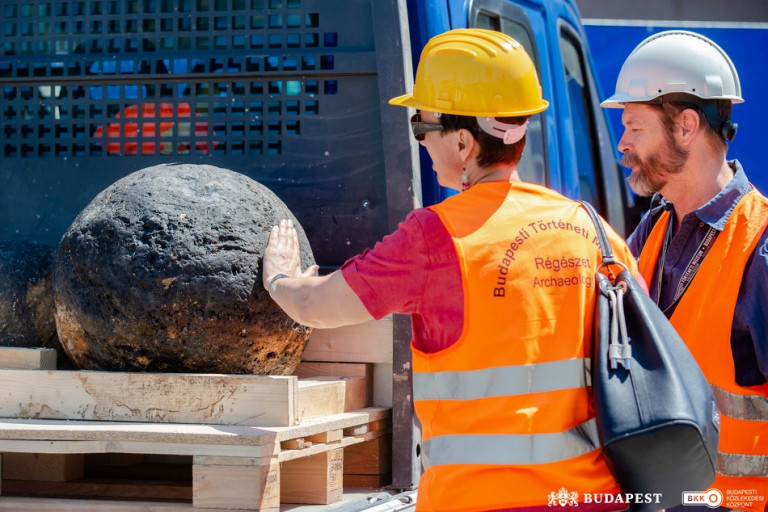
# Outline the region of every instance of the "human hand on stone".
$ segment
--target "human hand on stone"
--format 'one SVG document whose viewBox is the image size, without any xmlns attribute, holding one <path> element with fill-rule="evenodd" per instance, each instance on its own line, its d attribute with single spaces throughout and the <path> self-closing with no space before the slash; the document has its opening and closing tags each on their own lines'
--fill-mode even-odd
<svg viewBox="0 0 768 512">
<path fill-rule="evenodd" d="M 319 267 L 315 265 L 309 267 L 306 271 L 302 272 L 301 265 L 300 245 L 296 228 L 291 220 L 281 219 L 279 224 L 273 227 L 270 233 L 269 240 L 264 252 L 263 265 L 263 284 L 266 290 L 270 292 L 270 285 L 277 279 L 281 277 L 306 277 L 316 275 Z"/>
</svg>

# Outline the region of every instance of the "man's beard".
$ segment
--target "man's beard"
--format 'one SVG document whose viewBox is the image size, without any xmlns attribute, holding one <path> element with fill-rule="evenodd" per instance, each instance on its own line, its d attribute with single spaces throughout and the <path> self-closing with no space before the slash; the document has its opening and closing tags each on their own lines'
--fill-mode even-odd
<svg viewBox="0 0 768 512">
<path fill-rule="evenodd" d="M 621 160 L 622 165 L 629 168 L 636 167 L 627 179 L 632 190 L 639 196 L 648 197 L 661 190 L 668 182 L 669 176 L 681 172 L 688 158 L 688 150 L 677 145 L 672 135 L 668 130 L 664 130 L 664 140 L 658 149 L 645 159 L 640 158 L 636 153 L 624 153 Z"/>
</svg>

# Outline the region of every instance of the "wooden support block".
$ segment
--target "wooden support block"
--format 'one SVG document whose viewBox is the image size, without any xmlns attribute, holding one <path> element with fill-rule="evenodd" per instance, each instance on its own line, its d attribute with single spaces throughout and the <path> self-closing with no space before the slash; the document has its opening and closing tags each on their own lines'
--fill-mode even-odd
<svg viewBox="0 0 768 512">
<path fill-rule="evenodd" d="M 294 371 L 294 375 L 302 379 L 322 377 L 344 378 L 346 383 L 345 404 L 345 411 L 357 410 L 362 408 L 369 407 L 373 404 L 374 372 L 374 365 L 370 363 L 343 363 L 302 361 Z"/>
<path fill-rule="evenodd" d="M 343 482 L 344 450 L 340 448 L 322 453 L 281 463 L 281 472 L 280 502 L 285 503 L 318 504 L 329 504 L 341 501 L 343 494 Z"/>
<path fill-rule="evenodd" d="M 371 406 L 373 402 L 373 382 L 372 377 L 369 381 L 362 377 L 348 377 L 343 379 L 346 385 L 345 394 L 344 412 L 362 409 Z"/>
<path fill-rule="evenodd" d="M 359 410 L 371 406 L 368 402 L 365 377 L 326 377 L 322 376 L 299 380 L 299 396 L 298 401 L 300 422 L 310 418 L 326 416 L 339 413 Z"/>
<path fill-rule="evenodd" d="M 236 464 L 229 465 L 209 464 L 200 464 L 196 457 L 193 467 L 193 507 L 199 508 L 272 511 L 278 512 L 280 504 L 280 484 L 281 478 L 279 464 L 276 460 L 271 460 L 262 465 Z"/>
<path fill-rule="evenodd" d="M 43 496 L 63 496 L 83 498 L 105 498 L 138 500 L 153 499 L 176 500 L 191 500 L 192 494 L 192 489 L 189 482 L 158 480 L 103 479 L 97 478 L 84 478 L 69 482 L 40 482 L 24 480 L 5 480 L 5 494 L 13 494 Z"/>
<path fill-rule="evenodd" d="M 75 480 L 82 477 L 84 473 L 84 456 L 80 454 L 57 454 L 35 453 L 5 453 L 3 458 L 2 475 L 3 479 L 10 480 L 42 481 L 53 482 L 65 482 Z"/>
<path fill-rule="evenodd" d="M 344 448 L 344 474 L 373 475 L 379 475 L 391 473 L 391 434 L 387 434 L 368 441 L 348 446 Z"/>
<path fill-rule="evenodd" d="M 376 488 L 389 486 L 392 482 L 392 474 L 370 475 L 344 474 L 344 475 L 344 487 L 348 489 L 351 488 Z"/>
<path fill-rule="evenodd" d="M 303 359 L 296 368 L 293 374 L 299 378 L 328 377 L 372 377 L 374 365 L 371 363 L 353 363 L 321 362 L 311 361 Z"/>
<path fill-rule="evenodd" d="M 149 373 L 74 371 L 0 370 L 0 417 L 50 419 L 202 424 L 210 425 L 271 426 L 289 426 L 298 423 L 297 378 L 293 376 L 277 376 Z"/>
<path fill-rule="evenodd" d="M 313 329 L 308 344 L 303 354 L 302 358 L 307 361 L 351 362 L 376 363 L 391 363 L 393 359 L 393 320 L 390 316 L 377 321 L 373 320 L 360 324 L 330 329 Z"/>
<path fill-rule="evenodd" d="M 53 370 L 56 370 L 56 365 L 57 355 L 55 349 L 45 348 L 18 348 L 0 347 L 0 368 L 7 369 Z"/>
<path fill-rule="evenodd" d="M 327 416 L 344 412 L 346 385 L 345 381 L 335 378 L 322 377 L 315 379 L 302 379 L 298 381 L 298 413 L 297 417 L 299 423 L 308 419 Z"/>
</svg>

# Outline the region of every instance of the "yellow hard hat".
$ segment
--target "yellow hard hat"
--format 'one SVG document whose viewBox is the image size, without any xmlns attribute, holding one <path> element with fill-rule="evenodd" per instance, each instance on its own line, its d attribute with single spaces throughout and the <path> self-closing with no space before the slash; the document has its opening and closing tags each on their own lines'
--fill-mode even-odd
<svg viewBox="0 0 768 512">
<path fill-rule="evenodd" d="M 468 116 L 510 117 L 528 115 L 544 111 L 549 103 L 542 98 L 542 91 L 534 64 L 522 45 L 509 36 L 500 32 L 482 29 L 455 29 L 431 38 L 421 53 L 412 94 L 407 94 L 390 99 L 390 104 L 443 113 Z"/>
</svg>

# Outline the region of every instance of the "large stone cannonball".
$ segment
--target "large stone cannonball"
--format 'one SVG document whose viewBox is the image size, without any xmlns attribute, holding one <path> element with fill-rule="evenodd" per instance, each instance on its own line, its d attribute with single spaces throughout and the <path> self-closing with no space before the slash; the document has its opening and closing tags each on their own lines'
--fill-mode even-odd
<svg viewBox="0 0 768 512">
<path fill-rule="evenodd" d="M 177 164 L 150 167 L 131 174 L 105 189 L 81 212 L 63 236 L 55 256 L 53 280 L 56 325 L 61 343 L 74 363 L 81 369 L 103 370 L 282 375 L 293 373 L 309 338 L 309 330 L 297 325 L 276 305 L 262 286 L 261 261 L 271 228 L 282 218 L 291 218 L 298 228 L 302 253 L 302 269 L 315 263 L 306 235 L 285 204 L 266 187 L 241 174 L 209 165 Z"/>
<path fill-rule="evenodd" d="M 61 351 L 55 328 L 52 286 L 52 274 L 54 247 L 30 241 L 0 241 L 0 346 L 31 348 L 53 348 Z"/>
</svg>

